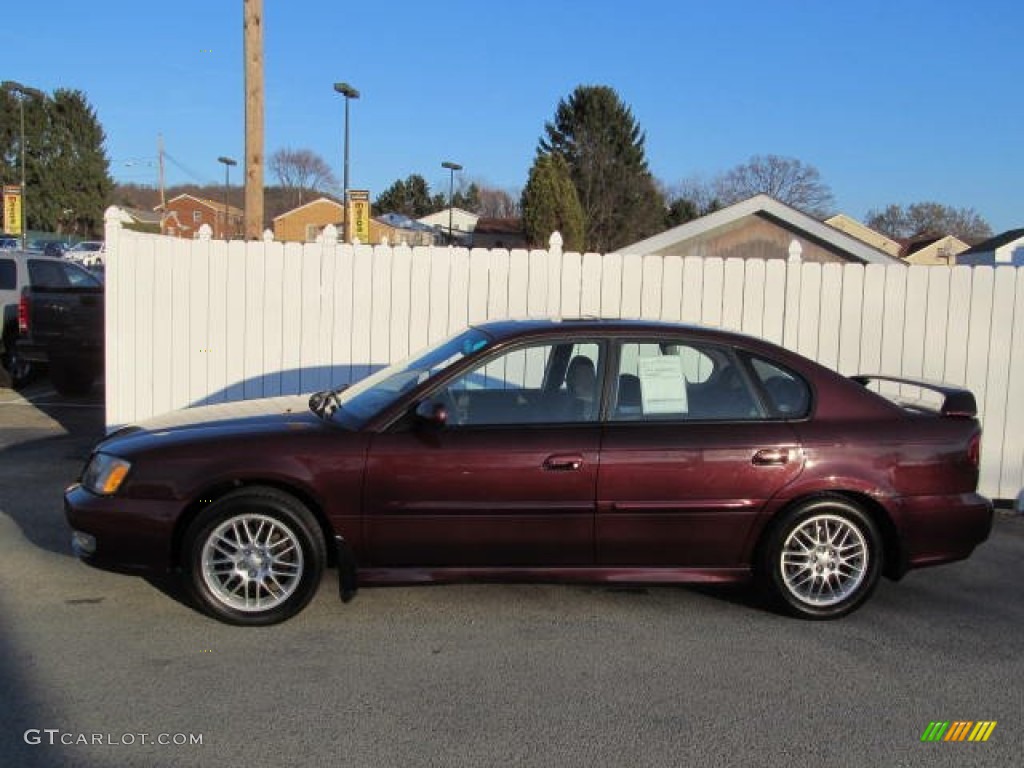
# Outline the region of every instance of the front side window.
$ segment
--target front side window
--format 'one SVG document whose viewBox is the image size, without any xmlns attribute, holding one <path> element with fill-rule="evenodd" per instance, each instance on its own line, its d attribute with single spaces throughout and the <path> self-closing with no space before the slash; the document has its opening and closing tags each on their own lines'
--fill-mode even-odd
<svg viewBox="0 0 1024 768">
<path fill-rule="evenodd" d="M 482 332 L 471 328 L 422 351 L 406 360 L 384 368 L 348 387 L 335 390 L 339 407 L 334 413 L 334 418 L 346 426 L 358 427 L 376 414 L 395 403 L 401 396 L 453 365 L 466 356 L 480 352 L 492 342 L 491 338 Z"/>
<path fill-rule="evenodd" d="M 651 340 L 625 342 L 620 345 L 614 403 L 610 419 L 617 421 L 728 420 L 747 420 L 765 417 L 734 354 L 726 348 L 678 341 Z"/>
<path fill-rule="evenodd" d="M 587 423 L 598 420 L 600 401 L 600 373 L 602 369 L 601 346 L 595 342 L 577 342 L 560 340 L 522 346 L 495 356 L 449 383 L 435 400 L 440 400 L 448 409 L 450 426 Z"/>
</svg>

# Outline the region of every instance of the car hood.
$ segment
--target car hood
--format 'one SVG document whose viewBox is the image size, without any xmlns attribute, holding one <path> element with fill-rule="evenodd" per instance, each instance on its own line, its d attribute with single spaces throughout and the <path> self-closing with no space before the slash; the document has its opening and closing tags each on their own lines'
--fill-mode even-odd
<svg viewBox="0 0 1024 768">
<path fill-rule="evenodd" d="M 100 450 L 136 450 L 158 444 L 164 445 L 190 440 L 204 440 L 239 435 L 271 434 L 276 432 L 323 428 L 324 422 L 308 409 L 309 395 L 291 395 L 279 397 L 240 401 L 182 409 L 123 427 L 110 434 L 100 445 Z"/>
</svg>

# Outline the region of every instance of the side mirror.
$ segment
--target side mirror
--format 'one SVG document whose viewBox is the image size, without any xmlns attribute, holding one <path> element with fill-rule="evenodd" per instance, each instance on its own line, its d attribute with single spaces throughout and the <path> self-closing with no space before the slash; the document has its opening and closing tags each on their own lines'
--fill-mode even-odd
<svg viewBox="0 0 1024 768">
<path fill-rule="evenodd" d="M 424 401 L 419 404 L 416 409 L 416 414 L 419 419 L 426 423 L 438 428 L 444 427 L 448 420 L 448 408 L 441 402 Z"/>
</svg>

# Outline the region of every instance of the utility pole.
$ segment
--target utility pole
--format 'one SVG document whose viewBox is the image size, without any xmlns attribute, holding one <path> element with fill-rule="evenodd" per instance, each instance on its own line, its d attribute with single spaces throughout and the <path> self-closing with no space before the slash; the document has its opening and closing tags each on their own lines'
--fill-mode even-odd
<svg viewBox="0 0 1024 768">
<path fill-rule="evenodd" d="M 245 236 L 247 240 L 260 239 L 264 216 L 263 158 L 264 152 L 264 78 L 263 55 L 263 0 L 243 0 L 244 8 L 245 119 L 245 200 L 244 204 Z"/>
<path fill-rule="evenodd" d="M 160 203 L 161 217 L 160 234 L 166 234 L 164 225 L 166 216 L 165 180 L 164 169 L 164 150 L 162 134 L 158 134 L 158 157 L 159 179 Z"/>
</svg>

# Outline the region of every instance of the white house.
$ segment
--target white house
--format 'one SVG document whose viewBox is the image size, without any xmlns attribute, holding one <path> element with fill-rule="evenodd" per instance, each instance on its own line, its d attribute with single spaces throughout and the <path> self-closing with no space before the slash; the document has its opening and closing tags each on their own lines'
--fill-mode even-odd
<svg viewBox="0 0 1024 768">
<path fill-rule="evenodd" d="M 983 265 L 990 266 L 1024 266 L 1024 229 L 1013 229 L 980 243 L 961 253 L 957 257 L 957 263 L 966 265 L 979 266 Z"/>
<path fill-rule="evenodd" d="M 449 221 L 451 228 L 451 234 L 454 239 L 465 239 L 473 232 L 480 217 L 476 214 L 475 214 L 456 207 L 444 209 L 435 213 L 419 218 L 418 221 L 429 226 L 437 228 L 449 235 Z"/>
</svg>

